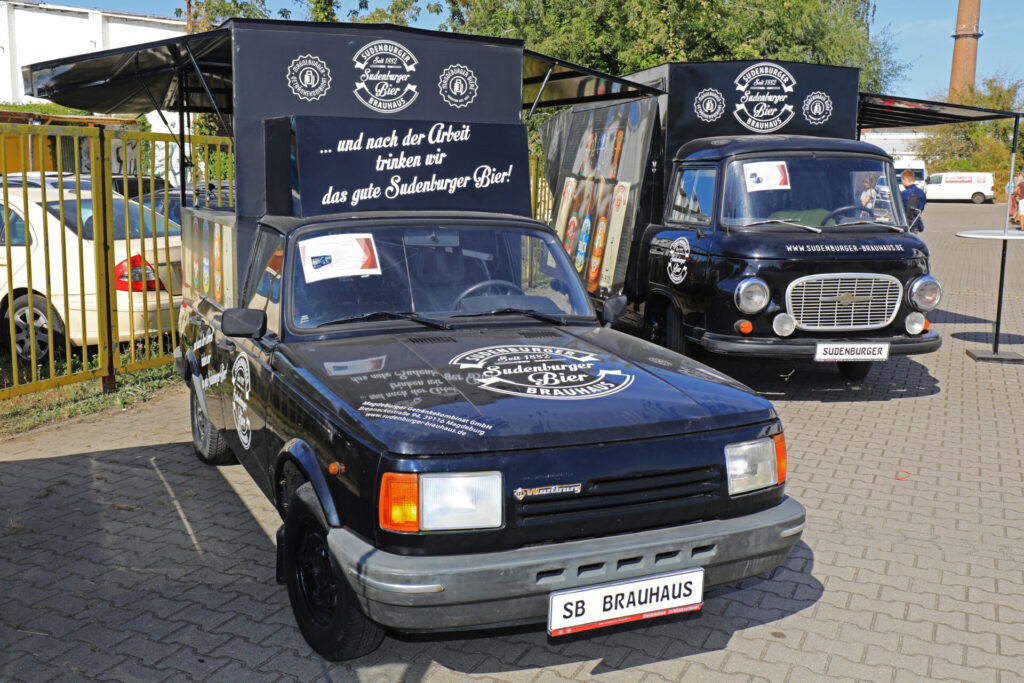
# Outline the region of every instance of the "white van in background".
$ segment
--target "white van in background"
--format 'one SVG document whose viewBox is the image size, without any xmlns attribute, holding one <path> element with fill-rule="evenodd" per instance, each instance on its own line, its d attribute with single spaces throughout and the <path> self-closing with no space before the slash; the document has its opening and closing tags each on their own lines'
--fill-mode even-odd
<svg viewBox="0 0 1024 683">
<path fill-rule="evenodd" d="M 933 174 L 928 177 L 926 185 L 926 195 L 928 200 L 956 200 L 965 201 L 969 200 L 976 204 L 994 201 L 994 185 L 993 174 L 989 172 L 947 172 Z"/>
<path fill-rule="evenodd" d="M 911 170 L 914 174 L 914 182 L 920 189 L 924 190 L 927 176 L 926 166 L 923 160 L 920 159 L 899 157 L 894 159 L 894 167 L 897 179 L 900 178 L 904 170 Z"/>
</svg>

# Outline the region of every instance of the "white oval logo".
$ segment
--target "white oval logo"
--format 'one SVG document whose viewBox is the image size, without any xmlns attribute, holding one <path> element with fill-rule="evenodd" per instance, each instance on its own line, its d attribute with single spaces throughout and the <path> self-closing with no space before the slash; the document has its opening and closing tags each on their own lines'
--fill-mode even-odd
<svg viewBox="0 0 1024 683">
<path fill-rule="evenodd" d="M 292 61 L 287 70 L 287 82 L 292 92 L 301 99 L 309 101 L 314 101 L 323 97 L 329 89 L 331 84 L 331 76 L 330 71 L 325 62 L 317 56 L 307 54 L 296 58 Z"/>
<path fill-rule="evenodd" d="M 757 133 L 769 133 L 780 129 L 790 122 L 795 113 L 793 106 L 787 102 L 793 92 L 796 82 L 791 73 L 779 65 L 768 62 L 761 62 L 745 69 L 735 80 L 736 90 L 742 93 L 733 113 L 738 122 L 746 128 Z"/>
<path fill-rule="evenodd" d="M 243 448 L 249 450 L 251 443 L 251 422 L 248 415 L 248 405 L 251 382 L 250 367 L 248 359 L 245 353 L 240 353 L 233 364 L 232 369 L 233 394 L 232 409 L 236 430 Z"/>
<path fill-rule="evenodd" d="M 361 48 L 353 57 L 354 66 L 359 73 L 353 94 L 367 107 L 378 112 L 388 114 L 400 111 L 411 105 L 419 95 L 417 86 L 413 81 L 413 76 L 416 70 L 417 59 L 409 50 L 399 43 L 388 40 L 378 40 L 370 43 Z"/>
</svg>

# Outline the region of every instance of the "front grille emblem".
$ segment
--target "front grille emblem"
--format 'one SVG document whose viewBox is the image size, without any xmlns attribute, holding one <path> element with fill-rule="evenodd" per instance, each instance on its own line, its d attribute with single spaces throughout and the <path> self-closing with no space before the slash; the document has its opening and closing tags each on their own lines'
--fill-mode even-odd
<svg viewBox="0 0 1024 683">
<path fill-rule="evenodd" d="M 866 303 L 872 301 L 872 296 L 858 296 L 848 292 L 844 292 L 838 296 L 819 299 L 823 303 L 837 303 L 843 306 L 849 306 L 858 303 Z"/>
<path fill-rule="evenodd" d="M 525 489 L 521 487 L 514 490 L 513 494 L 516 499 L 521 501 L 528 497 L 540 496 L 558 494 L 580 494 L 582 490 L 581 482 L 572 484 L 561 484 L 539 487 L 529 488 Z"/>
</svg>

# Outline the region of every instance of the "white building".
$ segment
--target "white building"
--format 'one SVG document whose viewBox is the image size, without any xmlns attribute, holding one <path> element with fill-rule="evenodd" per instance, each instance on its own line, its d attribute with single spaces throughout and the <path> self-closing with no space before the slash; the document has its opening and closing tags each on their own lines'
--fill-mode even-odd
<svg viewBox="0 0 1024 683">
<path fill-rule="evenodd" d="M 21 66 L 52 59 L 174 37 L 185 34 L 185 21 L 146 15 L 90 9 L 25 0 L 21 1 L 0 1 L 0 103 L 24 103 L 40 100 L 24 95 Z"/>
<path fill-rule="evenodd" d="M 897 167 L 901 161 L 915 160 L 919 158 L 915 149 L 917 144 L 927 135 L 926 131 L 911 128 L 867 129 L 862 131 L 860 140 L 876 145 L 892 156 Z"/>
</svg>

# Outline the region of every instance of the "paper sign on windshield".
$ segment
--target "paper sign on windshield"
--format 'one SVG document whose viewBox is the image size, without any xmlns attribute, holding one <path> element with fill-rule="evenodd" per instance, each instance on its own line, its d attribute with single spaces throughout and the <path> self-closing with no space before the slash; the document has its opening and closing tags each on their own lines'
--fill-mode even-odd
<svg viewBox="0 0 1024 683">
<path fill-rule="evenodd" d="M 783 161 L 761 161 L 744 163 L 743 169 L 747 192 L 753 192 L 769 190 L 790 190 L 790 180 L 787 163 Z"/>
<path fill-rule="evenodd" d="M 316 237 L 302 241 L 299 246 L 304 277 L 307 283 L 333 278 L 366 275 L 380 275 L 381 271 L 372 234 L 340 234 Z"/>
</svg>

